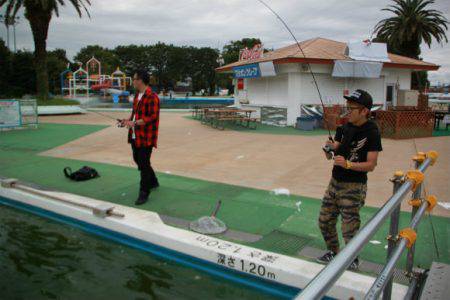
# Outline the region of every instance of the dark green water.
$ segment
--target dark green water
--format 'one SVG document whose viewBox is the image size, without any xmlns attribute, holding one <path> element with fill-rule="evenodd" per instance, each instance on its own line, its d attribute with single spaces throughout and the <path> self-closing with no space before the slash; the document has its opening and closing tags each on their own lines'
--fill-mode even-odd
<svg viewBox="0 0 450 300">
<path fill-rule="evenodd" d="M 0 299 L 148 299 L 271 299 L 270 296 L 176 264 L 153 257 L 146 253 L 93 236 L 75 228 L 0 205 Z"/>
</svg>

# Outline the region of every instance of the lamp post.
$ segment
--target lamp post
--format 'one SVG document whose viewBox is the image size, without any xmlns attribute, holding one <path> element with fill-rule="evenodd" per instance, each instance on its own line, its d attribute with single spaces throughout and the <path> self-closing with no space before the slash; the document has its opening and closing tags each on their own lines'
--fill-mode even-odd
<svg viewBox="0 0 450 300">
<path fill-rule="evenodd" d="M 19 18 L 20 17 L 12 16 L 8 16 L 0 15 L 0 22 L 4 23 L 7 31 L 7 46 L 9 50 L 10 48 L 10 47 L 9 27 L 12 26 L 13 26 L 13 30 L 14 48 L 14 52 L 18 51 L 17 50 L 16 43 L 16 32 L 15 27 L 18 22 Z"/>
<path fill-rule="evenodd" d="M 18 24 L 19 18 L 20 17 L 13 17 L 15 18 L 10 18 L 12 19 L 13 31 L 14 46 L 14 50 L 15 54 L 17 52 L 16 43 L 16 24 Z"/>
<path fill-rule="evenodd" d="M 0 22 L 4 23 L 6 28 L 7 33 L 7 37 L 6 42 L 8 50 L 9 48 L 9 28 L 7 20 L 7 17 L 5 17 L 2 15 L 0 15 Z"/>
</svg>

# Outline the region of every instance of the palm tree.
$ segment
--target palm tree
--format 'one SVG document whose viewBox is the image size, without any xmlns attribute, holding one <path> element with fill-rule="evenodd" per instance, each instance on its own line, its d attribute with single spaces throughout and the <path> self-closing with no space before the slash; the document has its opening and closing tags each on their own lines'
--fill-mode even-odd
<svg viewBox="0 0 450 300">
<path fill-rule="evenodd" d="M 391 12 L 394 16 L 381 20 L 375 27 L 374 32 L 377 36 L 377 40 L 383 41 L 387 43 L 390 51 L 402 55 L 417 59 L 419 59 L 420 52 L 420 46 L 424 41 L 430 48 L 433 38 L 439 43 L 448 42 L 446 34 L 448 21 L 440 11 L 427 8 L 435 2 L 434 0 L 391 0 L 395 3 L 381 10 Z"/>
<path fill-rule="evenodd" d="M 24 16 L 29 21 L 34 40 L 35 48 L 34 54 L 36 74 L 37 89 L 38 97 L 45 100 L 48 96 L 49 86 L 48 81 L 46 44 L 47 40 L 49 26 L 53 13 L 59 18 L 59 10 L 60 6 L 64 6 L 66 2 L 70 2 L 74 7 L 81 18 L 83 9 L 89 17 L 90 16 L 88 11 L 86 5 L 90 5 L 90 0 L 4 0 L 0 0 L 0 7 L 6 6 L 5 17 L 15 17 L 15 16 L 21 8 L 24 8 Z"/>
</svg>

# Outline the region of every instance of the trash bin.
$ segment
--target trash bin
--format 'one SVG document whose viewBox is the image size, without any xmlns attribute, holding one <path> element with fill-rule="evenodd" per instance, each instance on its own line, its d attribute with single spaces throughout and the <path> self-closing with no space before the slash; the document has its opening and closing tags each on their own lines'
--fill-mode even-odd
<svg viewBox="0 0 450 300">
<path fill-rule="evenodd" d="M 303 116 L 297 118 L 296 128 L 301 130 L 310 131 L 315 130 L 316 120 L 314 117 L 308 116 Z"/>
<path fill-rule="evenodd" d="M 314 120 L 314 129 L 321 128 L 323 127 L 323 117 L 318 115 L 313 115 L 315 116 L 311 116 Z"/>
</svg>

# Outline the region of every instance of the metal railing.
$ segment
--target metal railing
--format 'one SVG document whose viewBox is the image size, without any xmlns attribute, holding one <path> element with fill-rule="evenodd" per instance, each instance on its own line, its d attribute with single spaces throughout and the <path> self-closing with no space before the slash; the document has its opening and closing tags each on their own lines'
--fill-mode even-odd
<svg viewBox="0 0 450 300">
<path fill-rule="evenodd" d="M 21 99 L 19 100 L 20 104 L 20 108 L 21 120 L 22 126 L 32 127 L 37 128 L 39 122 L 38 121 L 38 109 L 37 100 L 35 99 Z"/>
<path fill-rule="evenodd" d="M 390 232 L 388 238 L 388 253 L 387 262 L 382 271 L 379 275 L 366 295 L 366 299 L 377 299 L 384 289 L 384 294 L 383 299 L 390 299 L 392 287 L 392 275 L 396 263 L 407 246 L 409 248 L 407 266 L 407 271 L 412 272 L 414 253 L 415 230 L 426 210 L 432 208 L 435 204 L 436 199 L 432 196 L 425 200 L 420 200 L 421 190 L 421 185 L 424 178 L 423 174 L 429 166 L 434 164 L 438 155 L 434 150 L 427 153 L 427 154 L 420 152 L 414 158 L 417 169 L 407 172 L 406 176 L 401 172 L 396 172 L 393 179 L 391 180 L 394 184 L 394 193 L 390 198 L 359 232 L 326 267 L 321 270 L 309 283 L 295 299 L 319 299 L 323 297 L 357 256 L 364 247 L 383 224 L 390 215 L 391 217 Z M 400 212 L 400 205 L 405 196 L 413 189 L 413 202 L 415 199 L 416 204 L 409 227 L 401 231 L 397 237 Z"/>
</svg>

